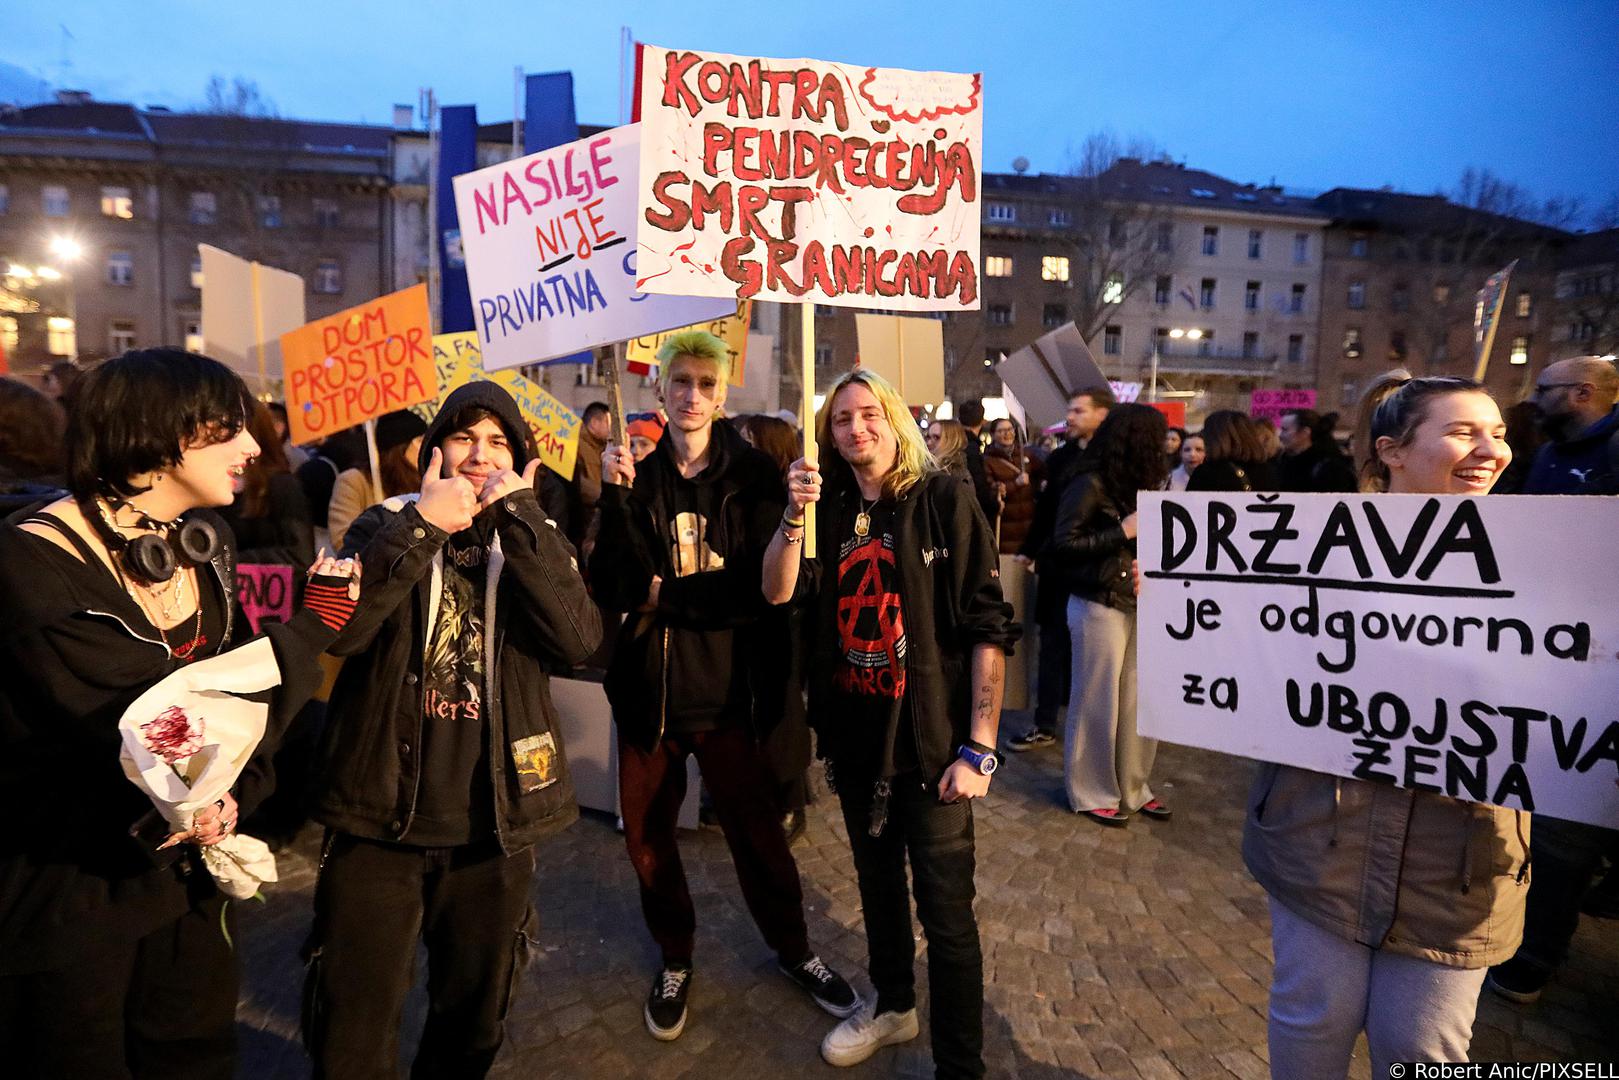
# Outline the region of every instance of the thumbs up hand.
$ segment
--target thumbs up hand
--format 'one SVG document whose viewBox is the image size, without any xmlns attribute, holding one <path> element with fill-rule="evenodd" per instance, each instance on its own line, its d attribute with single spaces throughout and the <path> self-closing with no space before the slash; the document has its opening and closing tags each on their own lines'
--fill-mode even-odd
<svg viewBox="0 0 1619 1080">
<path fill-rule="evenodd" d="M 497 471 L 488 477 L 478 497 L 478 509 L 481 510 L 493 504 L 512 492 L 524 488 L 534 489 L 538 471 L 542 463 L 537 457 L 529 461 L 521 475 L 509 469 Z"/>
<path fill-rule="evenodd" d="M 478 508 L 478 500 L 471 481 L 459 476 L 445 478 L 441 476 L 443 459 L 441 449 L 434 446 L 422 483 L 417 509 L 421 516 L 431 524 L 447 533 L 453 534 L 470 527 Z"/>
</svg>

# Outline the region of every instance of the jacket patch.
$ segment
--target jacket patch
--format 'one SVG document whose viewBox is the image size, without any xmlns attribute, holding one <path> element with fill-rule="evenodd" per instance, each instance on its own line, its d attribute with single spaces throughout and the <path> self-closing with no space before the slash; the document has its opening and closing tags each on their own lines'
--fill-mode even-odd
<svg viewBox="0 0 1619 1080">
<path fill-rule="evenodd" d="M 921 553 L 924 567 L 931 567 L 931 563 L 936 559 L 947 559 L 949 556 L 949 549 L 942 547 L 934 549 L 924 549 Z"/>
<path fill-rule="evenodd" d="M 559 780 L 555 739 L 550 732 L 514 741 L 511 746 L 521 794 L 529 794 L 549 786 Z"/>
</svg>

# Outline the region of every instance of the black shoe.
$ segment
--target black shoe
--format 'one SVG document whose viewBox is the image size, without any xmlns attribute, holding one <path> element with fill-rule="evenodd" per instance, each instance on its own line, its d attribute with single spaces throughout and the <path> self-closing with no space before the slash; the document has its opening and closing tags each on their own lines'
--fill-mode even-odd
<svg viewBox="0 0 1619 1080">
<path fill-rule="evenodd" d="M 1023 734 L 1009 739 L 1006 744 L 1006 748 L 1013 752 L 1023 752 L 1056 744 L 1055 734 L 1037 728 L 1033 728 Z"/>
<path fill-rule="evenodd" d="M 798 809 L 788 812 L 783 818 L 782 824 L 787 842 L 789 847 L 804 834 L 807 824 L 805 809 Z"/>
<path fill-rule="evenodd" d="M 1486 978 L 1486 985 L 1497 994 L 1511 1001 L 1521 1004 L 1530 1004 L 1539 999 L 1552 974 L 1539 965 L 1519 956 L 1514 956 L 1503 963 L 1490 968 Z"/>
<path fill-rule="evenodd" d="M 861 999 L 848 982 L 825 965 L 818 956 L 812 954 L 808 959 L 791 968 L 783 964 L 778 965 L 781 971 L 807 992 L 824 1011 L 841 1019 L 851 1016 L 860 1007 Z"/>
<path fill-rule="evenodd" d="M 653 1037 L 661 1041 L 673 1041 L 682 1034 L 687 1018 L 687 1001 L 693 970 L 688 966 L 665 967 L 655 979 L 644 1009 L 645 1024 Z"/>
</svg>

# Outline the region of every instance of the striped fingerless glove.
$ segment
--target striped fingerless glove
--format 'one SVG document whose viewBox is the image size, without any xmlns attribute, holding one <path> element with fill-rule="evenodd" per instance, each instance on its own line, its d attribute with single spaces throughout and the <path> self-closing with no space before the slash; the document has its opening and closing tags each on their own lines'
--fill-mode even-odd
<svg viewBox="0 0 1619 1080">
<path fill-rule="evenodd" d="M 304 593 L 304 606 L 309 609 L 334 633 L 340 632 L 352 616 L 358 600 L 350 593 L 351 578 L 317 574 L 308 580 Z"/>
</svg>

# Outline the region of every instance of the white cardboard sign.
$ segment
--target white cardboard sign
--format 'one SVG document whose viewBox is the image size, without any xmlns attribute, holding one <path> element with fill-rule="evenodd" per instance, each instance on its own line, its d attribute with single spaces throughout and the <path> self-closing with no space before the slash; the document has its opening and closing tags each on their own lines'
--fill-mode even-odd
<svg viewBox="0 0 1619 1080">
<path fill-rule="evenodd" d="M 1140 500 L 1139 727 L 1147 735 L 1224 752 L 1611 827 L 1619 825 L 1619 606 L 1601 562 L 1619 528 L 1619 500 L 1599 497 L 1143 493 Z"/>
<path fill-rule="evenodd" d="M 592 347 L 733 314 L 735 301 L 638 293 L 635 286 L 638 256 L 635 241 L 636 195 L 640 134 L 633 125 L 455 177 L 453 183 L 474 314 L 486 370 L 498 370 L 570 355 Z"/>
</svg>

